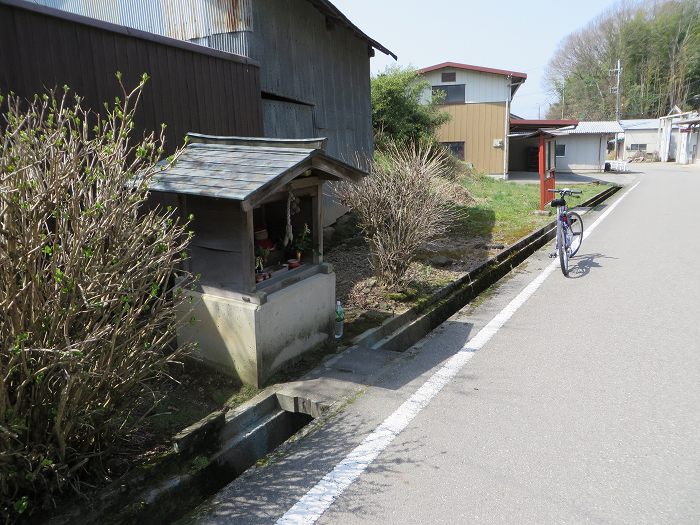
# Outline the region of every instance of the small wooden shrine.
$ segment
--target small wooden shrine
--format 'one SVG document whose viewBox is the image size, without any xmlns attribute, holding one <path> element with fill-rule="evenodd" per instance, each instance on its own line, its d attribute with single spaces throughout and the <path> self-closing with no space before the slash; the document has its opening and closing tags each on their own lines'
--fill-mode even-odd
<svg viewBox="0 0 700 525">
<path fill-rule="evenodd" d="M 366 173 L 324 154 L 325 139 L 294 140 L 211 136 L 190 134 L 190 142 L 174 165 L 160 173 L 151 185 L 151 199 L 159 204 L 177 206 L 183 216 L 193 215 L 192 228 L 194 235 L 189 248 L 188 270 L 199 277 L 196 290 L 192 292 L 194 322 L 180 328 L 178 341 L 196 341 L 202 359 L 238 377 L 245 383 L 259 386 L 286 362 L 317 346 L 331 335 L 335 303 L 335 276 L 330 265 L 323 263 L 323 184 L 327 181 L 358 182 Z"/>
</svg>

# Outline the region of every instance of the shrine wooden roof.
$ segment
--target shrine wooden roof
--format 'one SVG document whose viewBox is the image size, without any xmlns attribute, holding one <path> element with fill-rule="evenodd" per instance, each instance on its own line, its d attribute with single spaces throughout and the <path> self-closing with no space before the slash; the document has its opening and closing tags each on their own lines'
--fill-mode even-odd
<svg viewBox="0 0 700 525">
<path fill-rule="evenodd" d="M 277 191 L 296 178 L 312 175 L 331 180 L 359 181 L 366 173 L 359 169 L 327 155 L 322 148 L 326 139 L 307 139 L 295 140 L 229 137 L 215 137 L 190 133 L 191 140 L 174 164 L 154 176 L 149 186 L 150 190 L 155 191 L 218 198 L 241 201 L 244 209 L 249 209 L 273 192 Z"/>
</svg>

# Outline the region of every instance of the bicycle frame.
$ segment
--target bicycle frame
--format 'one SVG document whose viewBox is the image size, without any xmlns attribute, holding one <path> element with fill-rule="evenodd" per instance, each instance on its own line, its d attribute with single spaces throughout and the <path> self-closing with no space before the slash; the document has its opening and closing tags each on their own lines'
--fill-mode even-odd
<svg viewBox="0 0 700 525">
<path fill-rule="evenodd" d="M 555 252 L 559 249 L 560 244 L 560 239 L 564 238 L 564 245 L 566 248 L 570 247 L 572 241 L 567 234 L 567 228 L 564 226 L 568 226 L 569 222 L 567 211 L 568 211 L 566 206 L 557 206 L 557 220 L 556 233 Z"/>
<path fill-rule="evenodd" d="M 559 193 L 561 199 L 551 202 L 557 207 L 555 252 L 549 256 L 555 258 L 558 252 L 563 275 L 568 276 L 569 258 L 573 256 L 579 249 L 582 238 L 580 238 L 578 244 L 574 247 L 573 245 L 575 237 L 583 234 L 583 224 L 579 216 L 574 212 L 569 212 L 565 198 L 566 195 L 574 196 L 582 194 L 580 190 L 572 190 L 565 188 L 560 190 L 547 190 L 553 193 Z M 574 232 L 574 224 L 577 225 L 578 232 Z M 574 223 L 574 214 L 577 218 Z"/>
</svg>

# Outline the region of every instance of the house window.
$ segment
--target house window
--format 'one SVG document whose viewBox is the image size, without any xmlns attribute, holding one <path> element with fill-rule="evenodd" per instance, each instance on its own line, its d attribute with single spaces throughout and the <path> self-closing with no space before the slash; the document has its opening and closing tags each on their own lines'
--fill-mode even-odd
<svg viewBox="0 0 700 525">
<path fill-rule="evenodd" d="M 465 142 L 442 142 L 441 143 L 452 155 L 461 160 L 465 160 L 464 151 Z"/>
<path fill-rule="evenodd" d="M 647 148 L 647 144 L 630 144 L 629 148 L 628 149 L 632 151 L 643 151 L 645 152 Z"/>
<path fill-rule="evenodd" d="M 441 101 L 442 104 L 446 104 L 465 103 L 465 84 L 456 84 L 454 85 L 447 85 L 433 86 L 432 91 L 434 96 L 443 93 L 444 93 L 443 98 Z"/>
<path fill-rule="evenodd" d="M 456 72 L 443 72 L 441 75 L 441 82 L 455 82 L 456 80 Z"/>
<path fill-rule="evenodd" d="M 564 144 L 556 144 L 555 155 L 557 157 L 565 157 L 566 153 L 566 145 Z"/>
</svg>

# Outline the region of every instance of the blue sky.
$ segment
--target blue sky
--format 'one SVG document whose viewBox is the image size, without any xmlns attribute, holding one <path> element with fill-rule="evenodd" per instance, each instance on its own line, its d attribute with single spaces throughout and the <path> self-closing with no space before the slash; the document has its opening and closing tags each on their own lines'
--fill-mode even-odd
<svg viewBox="0 0 700 525">
<path fill-rule="evenodd" d="M 543 119 L 548 103 L 548 97 L 542 84 L 545 67 L 562 39 L 618 2 L 611 0 L 560 1 L 556 2 L 540 0 L 507 1 L 485 0 L 474 1 L 434 0 L 428 2 L 412 0 L 331 0 L 345 15 L 366 33 L 398 55 L 400 65 L 411 65 L 419 68 L 447 61 L 451 61 L 523 72 L 528 74 L 527 82 L 518 90 L 513 101 L 513 112 L 526 118 L 537 118 L 540 108 Z M 372 74 L 383 71 L 388 65 L 395 63 L 392 58 L 378 52 L 371 62 Z"/>
</svg>

